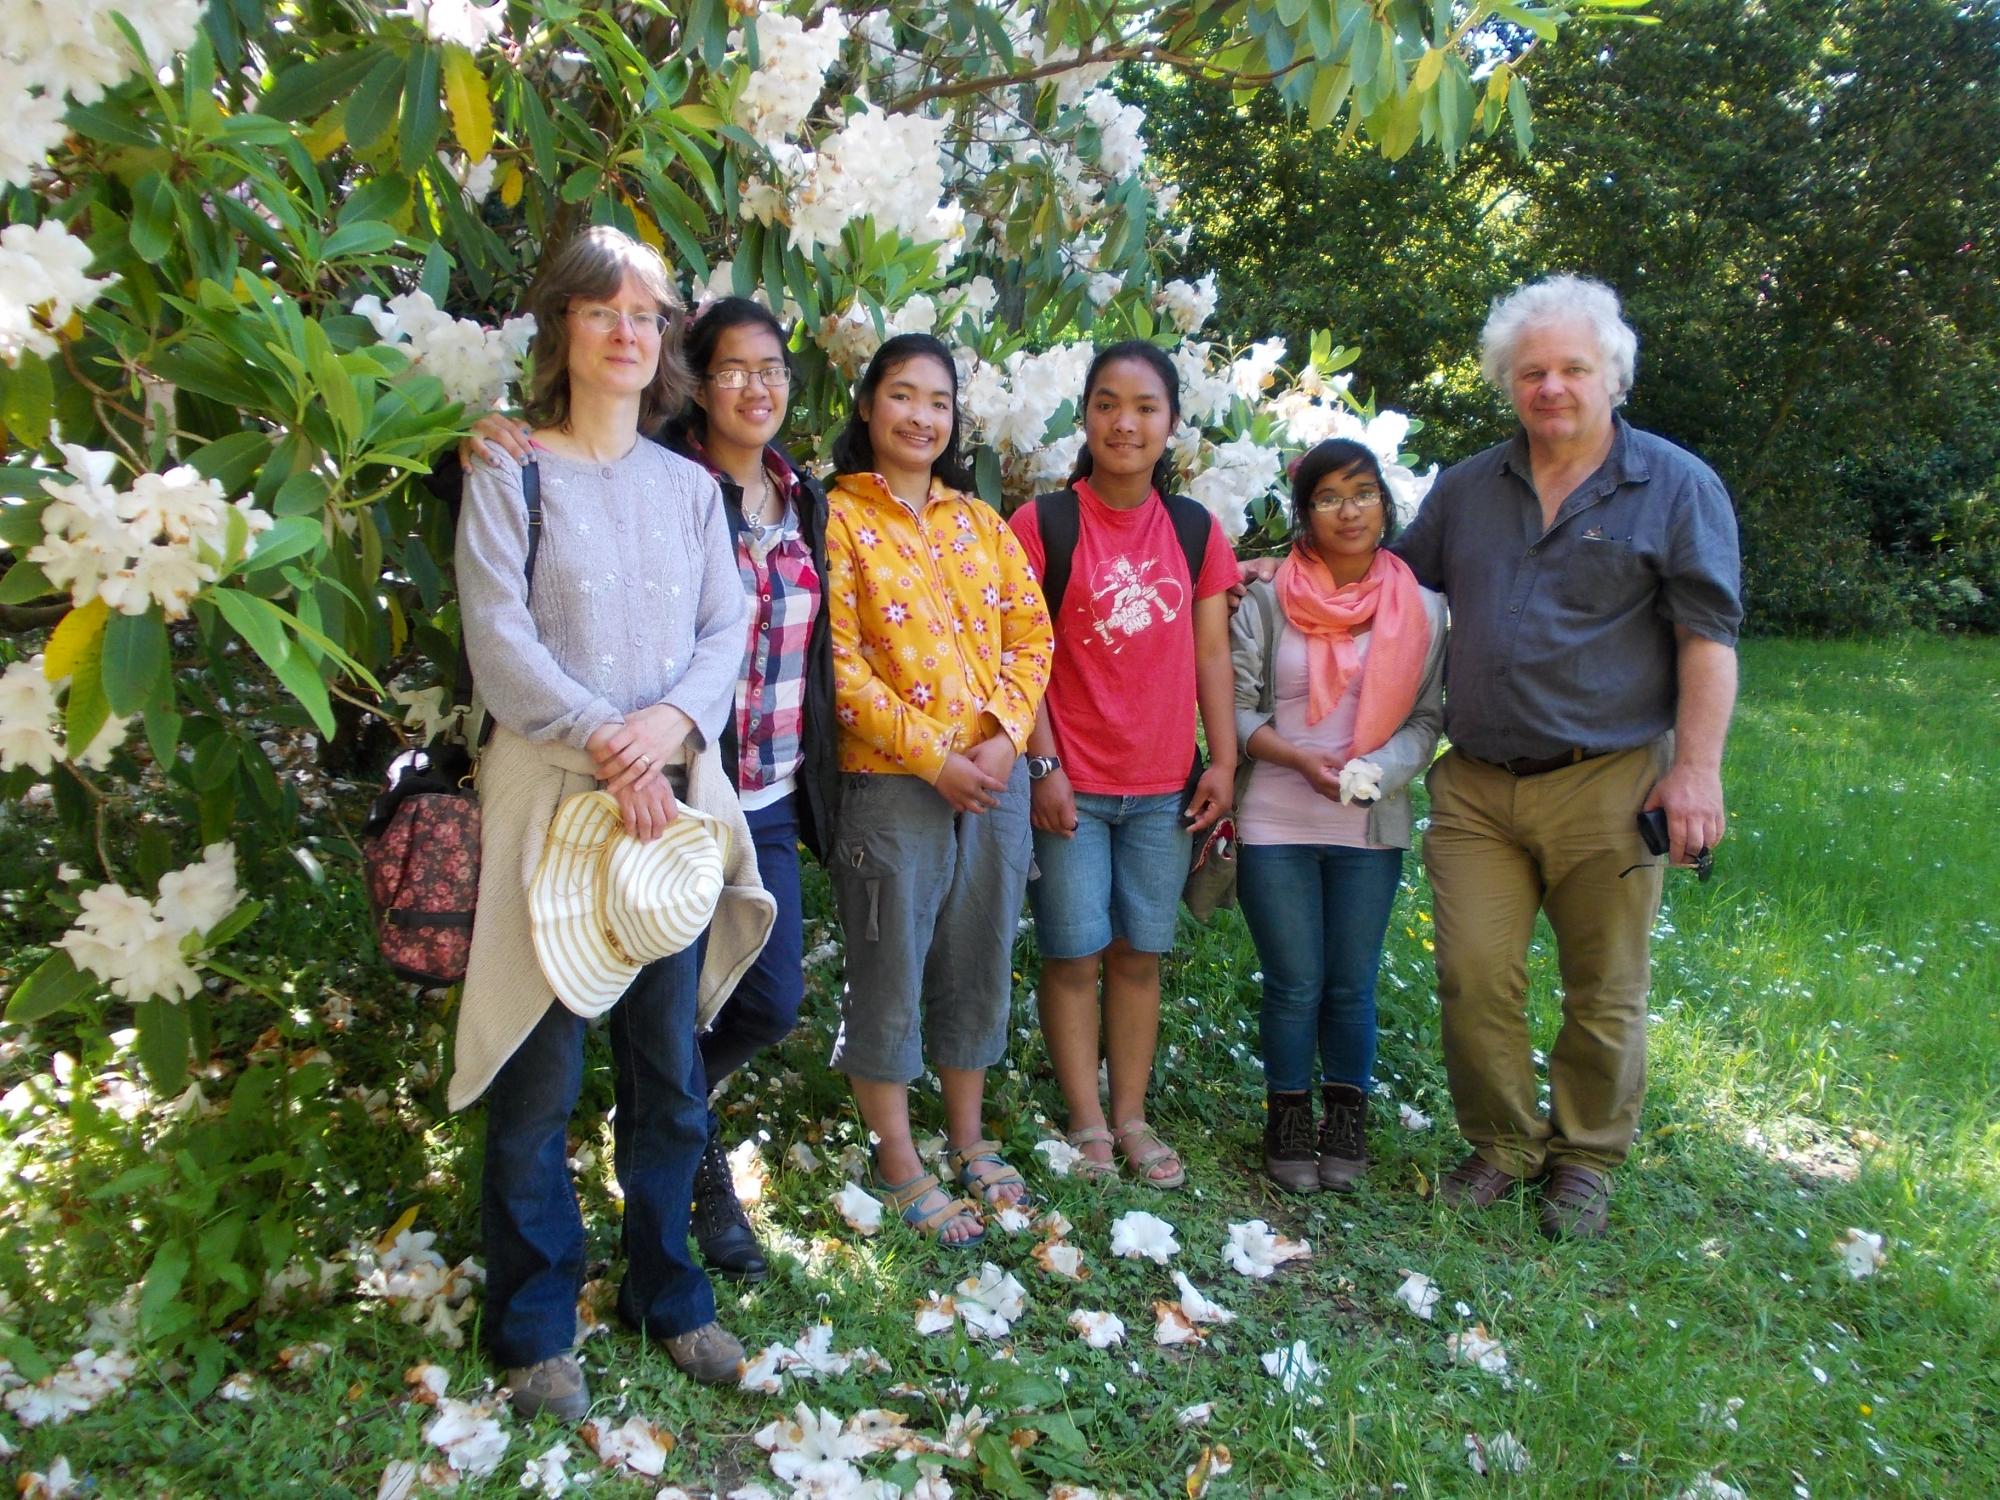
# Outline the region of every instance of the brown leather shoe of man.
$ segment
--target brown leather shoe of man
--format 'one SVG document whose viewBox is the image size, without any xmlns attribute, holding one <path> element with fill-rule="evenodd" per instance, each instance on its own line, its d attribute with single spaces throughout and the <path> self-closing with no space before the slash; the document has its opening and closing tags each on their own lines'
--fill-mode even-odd
<svg viewBox="0 0 2000 1500">
<path fill-rule="evenodd" d="M 566 1421 L 580 1420 L 589 1411 L 590 1397 L 586 1381 L 578 1361 L 571 1353 L 548 1357 L 530 1366 L 511 1368 L 504 1373 L 503 1382 L 510 1392 L 510 1404 L 519 1417 L 526 1419 L 545 1413 Z"/>
<path fill-rule="evenodd" d="M 1609 1178 L 1595 1170 L 1571 1163 L 1562 1163 L 1552 1168 L 1543 1186 L 1539 1223 L 1540 1233 L 1551 1239 L 1592 1239 L 1603 1236 L 1608 1226 L 1608 1206 L 1611 1190 Z"/>
<path fill-rule="evenodd" d="M 1475 1152 L 1470 1153 L 1437 1182 L 1435 1200 L 1447 1207 L 1470 1210 L 1483 1210 L 1512 1192 L 1518 1185 L 1519 1179 L 1491 1165 Z"/>
<path fill-rule="evenodd" d="M 744 1373 L 745 1357 L 743 1345 L 717 1322 L 712 1321 L 689 1332 L 667 1338 L 664 1342 L 669 1356 L 682 1372 L 697 1381 L 706 1384 L 734 1383 Z"/>
</svg>

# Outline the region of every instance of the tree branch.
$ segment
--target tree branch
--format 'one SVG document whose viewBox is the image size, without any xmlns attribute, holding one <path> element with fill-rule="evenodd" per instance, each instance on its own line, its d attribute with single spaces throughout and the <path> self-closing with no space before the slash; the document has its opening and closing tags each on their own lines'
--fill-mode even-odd
<svg viewBox="0 0 2000 1500">
<path fill-rule="evenodd" d="M 1145 45 L 1109 47 L 1099 52 L 1048 62 L 1012 73 L 983 75 L 941 84 L 900 97 L 886 106 L 890 112 L 906 112 L 928 102 L 1035 82 L 1092 65 L 1143 62 L 1173 69 L 1211 81 L 1225 82 L 1235 87 L 1258 87 L 1275 81 L 1316 59 L 1302 57 L 1281 69 L 1251 74 L 1222 67 L 1211 61 Z"/>
</svg>

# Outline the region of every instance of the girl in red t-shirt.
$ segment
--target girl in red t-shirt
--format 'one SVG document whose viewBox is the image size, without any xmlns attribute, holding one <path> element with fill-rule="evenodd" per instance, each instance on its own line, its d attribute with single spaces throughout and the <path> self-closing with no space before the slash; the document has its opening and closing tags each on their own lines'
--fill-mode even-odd
<svg viewBox="0 0 2000 1500">
<path fill-rule="evenodd" d="M 1181 1160 L 1146 1121 L 1145 1103 L 1160 1027 L 1159 957 L 1172 943 L 1191 839 L 1230 808 L 1236 755 L 1227 594 L 1238 578 L 1234 555 L 1220 526 L 1186 498 L 1165 496 L 1171 473 L 1165 452 L 1179 419 L 1179 382 L 1172 362 L 1151 343 L 1131 341 L 1106 348 L 1094 358 L 1085 381 L 1083 447 L 1070 490 L 1039 497 L 1010 521 L 1049 597 L 1057 642 L 1050 684 L 1028 743 L 1037 878 L 1028 887 L 1043 961 L 1038 1001 L 1047 1047 L 1069 1110 L 1069 1140 L 1085 1154 L 1077 1171 L 1096 1180 L 1118 1175 L 1114 1144 L 1140 1182 L 1165 1189 L 1184 1184 Z M 1188 796 L 1198 704 L 1212 762 Z M 1110 1073 L 1110 1127 L 1098 1092 L 1100 1026 Z"/>
</svg>

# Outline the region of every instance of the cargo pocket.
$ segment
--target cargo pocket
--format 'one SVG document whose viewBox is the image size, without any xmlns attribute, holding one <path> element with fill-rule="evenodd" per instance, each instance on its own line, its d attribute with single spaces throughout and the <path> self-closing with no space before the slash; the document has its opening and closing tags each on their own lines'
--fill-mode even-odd
<svg viewBox="0 0 2000 1500">
<path fill-rule="evenodd" d="M 858 940 L 873 943 L 880 941 L 880 915 L 884 881 L 892 874 L 878 852 L 871 850 L 864 840 L 847 840 L 837 846 L 838 882 L 842 918 L 849 942 Z"/>
</svg>

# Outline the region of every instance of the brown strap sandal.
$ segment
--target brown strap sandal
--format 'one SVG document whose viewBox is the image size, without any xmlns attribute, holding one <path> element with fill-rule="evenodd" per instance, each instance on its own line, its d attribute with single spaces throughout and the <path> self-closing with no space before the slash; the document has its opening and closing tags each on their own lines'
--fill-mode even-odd
<svg viewBox="0 0 2000 1500">
<path fill-rule="evenodd" d="M 1133 1168 L 1138 1180 L 1148 1186 L 1165 1190 L 1180 1188 L 1186 1181 L 1186 1172 L 1177 1154 L 1158 1135 L 1152 1126 L 1142 1119 L 1135 1119 L 1117 1127 L 1116 1144 Z M 1136 1148 L 1132 1143 L 1135 1137 L 1139 1143 Z"/>
<path fill-rule="evenodd" d="M 869 1190 L 907 1226 L 934 1239 L 945 1248 L 957 1249 L 979 1244 L 986 1235 L 979 1206 L 968 1199 L 949 1197 L 935 1174 L 924 1173 L 900 1185 L 885 1185 L 870 1171 Z M 946 1240 L 943 1231 L 960 1218 L 969 1218 L 977 1227 L 974 1233 L 959 1240 Z"/>
<path fill-rule="evenodd" d="M 992 1208 L 1025 1207 L 1031 1202 L 1025 1181 L 1017 1169 L 1001 1157 L 999 1142 L 988 1139 L 981 1139 L 964 1148 L 951 1151 L 948 1160 L 959 1184 L 974 1191 Z M 1018 1189 L 1018 1196 L 1011 1199 L 995 1198 L 995 1193 L 1011 1186 Z"/>
</svg>

